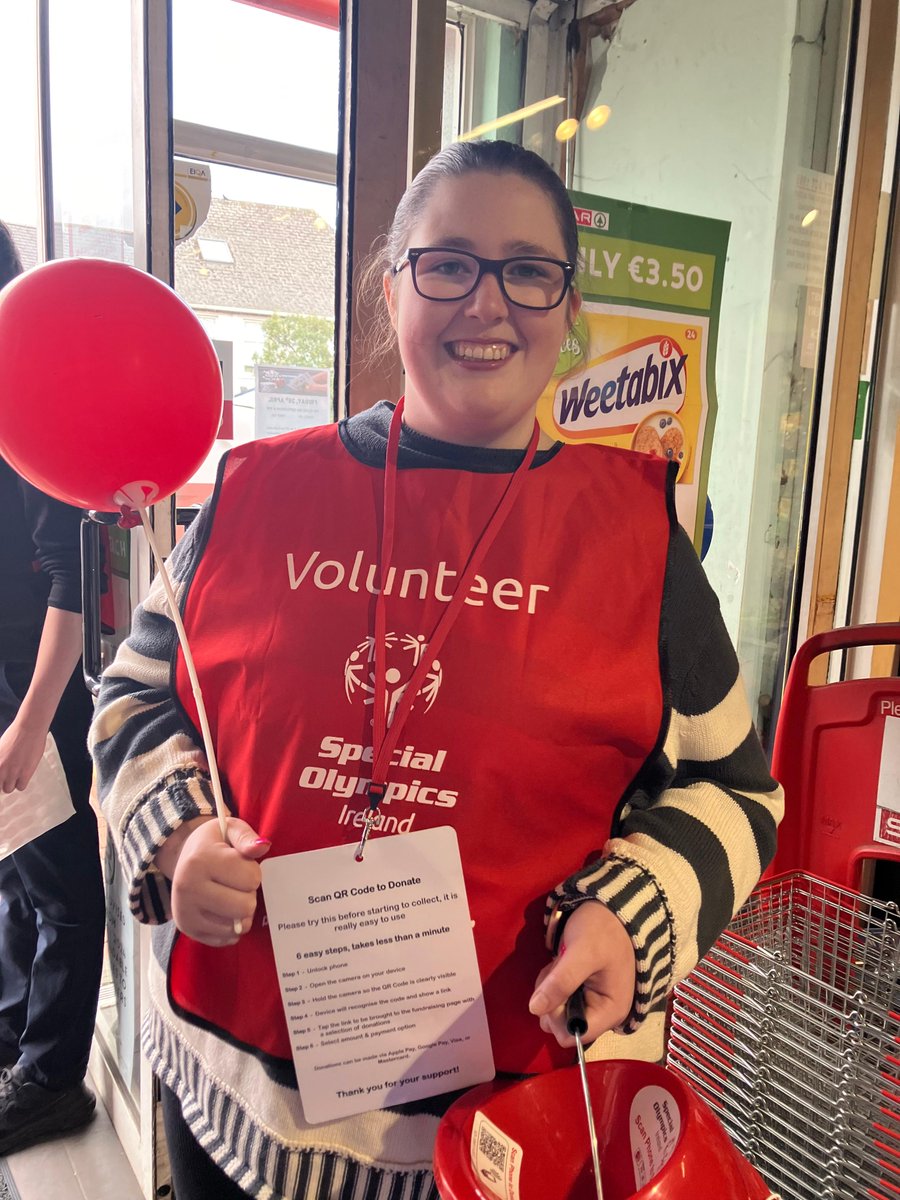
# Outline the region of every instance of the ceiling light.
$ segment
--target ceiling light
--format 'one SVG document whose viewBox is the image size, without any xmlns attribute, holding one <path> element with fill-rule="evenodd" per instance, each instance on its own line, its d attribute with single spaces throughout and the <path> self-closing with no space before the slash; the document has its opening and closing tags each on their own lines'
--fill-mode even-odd
<svg viewBox="0 0 900 1200">
<path fill-rule="evenodd" d="M 558 141 L 563 142 L 567 141 L 574 137 L 578 129 L 579 123 L 577 119 L 573 118 L 569 118 L 562 121 L 557 127 L 555 132 L 555 136 Z"/>
<path fill-rule="evenodd" d="M 607 122 L 611 115 L 611 108 L 606 104 L 595 107 L 590 111 L 585 119 L 585 123 L 588 129 L 595 130 L 602 128 Z"/>
</svg>

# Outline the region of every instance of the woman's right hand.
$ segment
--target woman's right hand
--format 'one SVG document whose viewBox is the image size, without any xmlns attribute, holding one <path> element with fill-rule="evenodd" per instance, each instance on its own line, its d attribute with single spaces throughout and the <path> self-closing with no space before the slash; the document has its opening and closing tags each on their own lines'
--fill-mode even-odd
<svg viewBox="0 0 900 1200">
<path fill-rule="evenodd" d="M 239 921 L 242 934 L 250 929 L 255 911 L 262 874 L 258 862 L 270 850 L 271 842 L 261 838 L 246 822 L 230 816 L 226 822 L 228 842 L 223 842 L 217 819 L 208 819 L 195 826 L 181 844 L 171 877 L 172 887 L 172 911 L 176 926 L 182 933 L 204 944 L 217 947 L 235 944 L 239 939 L 236 929 Z"/>
</svg>

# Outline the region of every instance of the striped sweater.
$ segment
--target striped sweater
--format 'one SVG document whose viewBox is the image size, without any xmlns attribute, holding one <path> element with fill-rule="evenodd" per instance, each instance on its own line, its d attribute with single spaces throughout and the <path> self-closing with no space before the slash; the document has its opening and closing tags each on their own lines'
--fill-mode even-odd
<svg viewBox="0 0 900 1200">
<path fill-rule="evenodd" d="M 324 1200 L 427 1200 L 436 1196 L 429 1168 L 436 1124 L 453 1095 L 312 1127 L 305 1124 L 292 1071 L 250 1054 L 174 1014 L 167 998 L 166 968 L 172 941 L 168 882 L 153 865 L 157 850 L 182 822 L 215 812 L 204 755 L 181 716 L 170 689 L 178 642 L 159 582 L 136 613 L 131 635 L 105 674 L 91 739 L 100 795 L 130 888 L 131 909 L 138 919 L 155 925 L 144 1046 L 154 1070 L 180 1098 L 188 1125 L 215 1162 L 251 1196 Z M 599 861 L 562 882 L 547 903 L 568 909 L 587 898 L 599 898 L 623 919 L 635 948 L 638 982 L 632 1012 L 623 1030 L 599 1039 L 594 1056 L 660 1058 L 665 996 L 708 949 L 773 857 L 782 793 L 771 778 L 749 716 L 735 657 L 714 597 L 687 536 L 680 529 L 672 537 L 667 558 L 660 635 L 664 703 L 658 753 L 633 782 Z M 399 466 L 505 473 L 521 459 L 520 452 L 448 446 L 403 428 Z M 391 406 L 382 404 L 339 427 L 348 451 L 367 465 L 383 465 Z M 209 504 L 179 544 L 169 564 L 181 605 L 215 511 Z M 539 452 L 535 469 L 562 448 Z"/>
</svg>

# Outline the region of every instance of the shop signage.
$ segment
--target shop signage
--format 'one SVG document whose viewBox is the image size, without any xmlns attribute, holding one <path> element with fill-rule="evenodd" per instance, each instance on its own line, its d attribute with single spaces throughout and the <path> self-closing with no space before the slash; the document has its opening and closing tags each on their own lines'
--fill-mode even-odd
<svg viewBox="0 0 900 1200">
<path fill-rule="evenodd" d="M 716 409 L 715 355 L 729 223 L 572 191 L 580 244 L 577 282 L 584 304 L 537 409 L 541 426 L 556 440 L 604 443 L 654 454 L 678 463 L 676 501 L 679 519 L 700 549 L 703 532 L 709 460 Z"/>
</svg>

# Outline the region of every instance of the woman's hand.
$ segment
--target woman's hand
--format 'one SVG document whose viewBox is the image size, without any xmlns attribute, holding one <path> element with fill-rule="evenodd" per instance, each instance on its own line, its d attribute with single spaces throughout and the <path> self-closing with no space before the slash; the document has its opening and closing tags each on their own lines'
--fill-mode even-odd
<svg viewBox="0 0 900 1200">
<path fill-rule="evenodd" d="M 555 1036 L 559 1044 L 566 1047 L 575 1045 L 575 1040 L 566 1030 L 565 1003 L 578 986 L 584 985 L 585 1011 L 588 1027 L 584 1042 L 589 1042 L 624 1022 L 632 1007 L 636 983 L 636 965 L 633 945 L 625 926 L 614 913 L 599 901 L 588 900 L 575 909 L 567 920 L 558 957 L 539 973 L 534 994 L 529 1003 L 529 1010 L 540 1019 L 541 1029 Z"/>
<path fill-rule="evenodd" d="M 261 837 L 244 821 L 231 817 L 226 822 L 228 843 L 223 843 L 217 819 L 206 819 L 192 828 L 180 846 L 172 874 L 172 911 L 176 926 L 183 933 L 197 941 L 210 946 L 225 946 L 237 943 L 236 923 L 240 922 L 242 934 L 250 930 L 257 903 L 257 894 L 261 881 L 261 872 L 257 860 L 265 856 L 272 844 Z"/>
<path fill-rule="evenodd" d="M 41 760 L 45 748 L 48 731 L 46 725 L 39 723 L 35 726 L 29 726 L 20 713 L 0 738 L 0 792 L 8 794 L 18 790 L 25 790 Z"/>
</svg>

